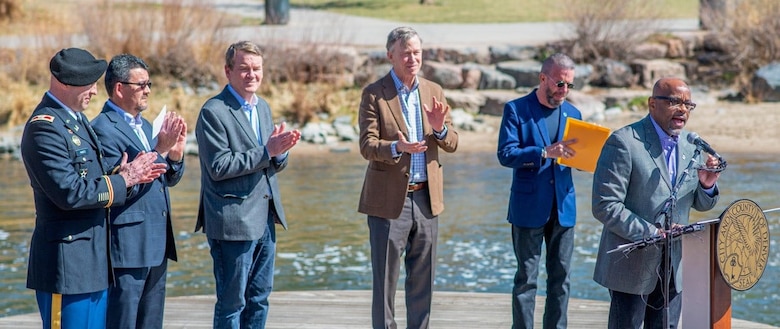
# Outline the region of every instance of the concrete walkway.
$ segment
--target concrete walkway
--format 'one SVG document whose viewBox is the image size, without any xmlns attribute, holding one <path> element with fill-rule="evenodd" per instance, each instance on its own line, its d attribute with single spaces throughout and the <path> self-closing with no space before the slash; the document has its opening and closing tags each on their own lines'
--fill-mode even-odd
<svg viewBox="0 0 780 329">
<path fill-rule="evenodd" d="M 250 40 L 261 43 L 271 43 L 290 44 L 311 43 L 355 46 L 365 48 L 384 48 L 386 37 L 390 30 L 399 26 L 410 26 L 416 29 L 424 40 L 424 47 L 480 48 L 503 45 L 537 45 L 571 36 L 571 26 L 563 22 L 462 24 L 409 23 L 345 15 L 309 9 L 291 8 L 289 24 L 280 26 L 267 25 L 232 27 L 224 29 L 221 36 L 227 43 L 239 40 Z M 62 36 L 53 37 L 20 35 L 0 36 L 0 48 L 13 48 L 28 47 L 49 44 L 66 44 L 70 46 L 83 47 L 87 46 L 87 38 L 82 35 L 72 35 L 69 41 Z M 215 8 L 232 14 L 247 17 L 263 19 L 265 14 L 264 0 L 214 0 Z M 694 31 L 698 29 L 698 19 L 660 20 L 658 25 L 661 32 L 675 32 Z"/>
<path fill-rule="evenodd" d="M 370 309 L 371 305 L 371 292 L 366 290 L 319 290 L 317 291 L 284 291 L 274 292 L 270 298 L 271 307 L 266 329 L 359 329 L 371 327 Z M 509 294 L 455 292 L 434 291 L 430 328 L 463 329 L 495 329 L 511 327 L 511 298 Z M 212 328 L 212 317 L 215 298 L 210 296 L 166 297 L 164 328 L 172 328 L 203 329 Z M 568 327 L 574 329 L 606 328 L 609 304 L 604 301 L 573 299 L 569 302 L 568 319 Z M 32 329 L 41 327 L 41 321 L 38 312 L 8 317 L 0 318 L 0 329 Z M 405 328 L 405 318 L 404 291 L 398 291 L 396 297 L 396 319 L 399 328 Z M 740 320 L 733 318 L 731 329 L 778 329 L 773 326 Z M 544 296 L 537 296 L 535 315 L 535 327 L 541 328 L 543 313 Z M 703 328 L 704 326 L 686 325 L 683 318 L 680 328 Z"/>
<path fill-rule="evenodd" d="M 231 28 L 225 36 L 235 39 L 247 39 L 262 42 L 276 41 L 286 43 L 312 42 L 369 47 L 384 47 L 387 34 L 395 27 L 407 25 L 415 28 L 424 40 L 424 47 L 486 47 L 494 45 L 537 45 L 571 36 L 571 28 L 569 24 L 562 22 L 470 24 L 450 24 L 408 23 L 371 18 L 358 17 L 307 9 L 291 8 L 289 24 L 282 26 L 254 26 Z M 264 19 L 264 6 L 262 0 L 218 0 L 216 7 L 233 14 Z M 696 31 L 699 23 L 697 19 L 659 20 L 659 31 L 668 32 Z"/>
</svg>

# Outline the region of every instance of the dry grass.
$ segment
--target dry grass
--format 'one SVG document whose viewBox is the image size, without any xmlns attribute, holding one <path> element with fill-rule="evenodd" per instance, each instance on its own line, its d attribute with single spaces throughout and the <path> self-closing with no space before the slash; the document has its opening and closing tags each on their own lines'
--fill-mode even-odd
<svg viewBox="0 0 780 329">
<path fill-rule="evenodd" d="M 130 53 L 144 59 L 150 65 L 150 74 L 155 83 L 146 117 L 153 118 L 164 107 L 183 115 L 192 130 L 202 104 L 216 92 L 212 89 L 225 83 L 223 66 L 226 36 L 221 35 L 222 27 L 245 24 L 245 20 L 214 10 L 213 5 L 216 0 L 164 0 L 151 2 L 140 0 L 67 0 L 56 2 L 33 0 L 26 2 L 23 12 L 15 20 L 0 24 L 0 34 L 23 30 L 35 36 L 24 45 L 11 49 L 0 48 L 0 91 L 0 124 L 10 128 L 24 122 L 48 86 L 48 61 L 59 49 L 73 46 L 72 34 L 82 35 L 87 49 L 98 57 L 109 59 L 119 53 Z M 299 123 L 317 120 L 321 114 L 336 115 L 353 112 L 359 97 L 349 81 L 342 80 L 344 70 L 354 70 L 354 67 L 346 67 L 337 47 L 320 48 L 314 39 L 307 46 L 288 49 L 278 45 L 265 46 L 267 73 L 260 92 L 269 102 L 277 117 Z M 105 93 L 102 81 L 98 81 L 99 94 L 86 111 L 88 117 L 95 117 L 100 110 Z M 72 24 L 72 17 L 90 17 L 79 24 Z M 13 2 L 18 0 L 0 0 Z"/>
<path fill-rule="evenodd" d="M 709 24 L 709 29 L 713 32 L 713 36 L 707 44 L 708 51 L 720 54 L 721 63 L 719 68 L 722 73 L 722 80 L 731 82 L 742 90 L 748 102 L 754 102 L 761 99 L 761 95 L 755 95 L 750 87 L 755 72 L 762 66 L 780 59 L 780 3 L 776 0 L 744 0 L 729 2 L 725 11 L 705 10 L 702 15 L 707 16 L 706 20 Z"/>
<path fill-rule="evenodd" d="M 661 9 L 656 1 L 638 0 L 581 0 L 562 4 L 561 12 L 565 14 L 572 26 L 574 37 L 561 43 L 562 50 L 571 56 L 577 62 L 594 62 L 606 58 L 622 60 L 632 57 L 631 50 L 637 45 L 646 40 L 649 35 L 648 31 L 654 31 L 658 24 L 656 20 L 663 17 Z"/>
</svg>

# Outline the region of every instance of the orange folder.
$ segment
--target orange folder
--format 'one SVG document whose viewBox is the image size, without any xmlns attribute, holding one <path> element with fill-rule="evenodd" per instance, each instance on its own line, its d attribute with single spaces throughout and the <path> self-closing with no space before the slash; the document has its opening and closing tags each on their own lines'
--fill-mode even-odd
<svg viewBox="0 0 780 329">
<path fill-rule="evenodd" d="M 609 128 L 595 124 L 572 118 L 568 118 L 565 128 L 563 140 L 568 140 L 576 137 L 577 142 L 569 145 L 576 153 L 572 158 L 558 158 L 557 160 L 560 165 L 564 165 L 592 173 L 595 171 L 596 165 L 603 146 L 611 132 Z"/>
</svg>

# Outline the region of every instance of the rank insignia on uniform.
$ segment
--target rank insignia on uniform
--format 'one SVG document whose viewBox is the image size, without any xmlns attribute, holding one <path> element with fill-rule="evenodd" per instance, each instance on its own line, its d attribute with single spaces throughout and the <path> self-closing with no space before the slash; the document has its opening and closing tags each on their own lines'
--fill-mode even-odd
<svg viewBox="0 0 780 329">
<path fill-rule="evenodd" d="M 74 145 L 79 146 L 81 145 L 81 141 L 79 137 L 73 134 L 71 138 Z"/>
<path fill-rule="evenodd" d="M 40 121 L 45 121 L 51 123 L 54 121 L 55 117 L 51 115 L 50 115 L 40 114 L 42 115 L 37 115 L 33 117 L 30 119 L 30 123 Z"/>
<path fill-rule="evenodd" d="M 107 192 L 102 192 L 98 194 L 98 202 L 104 202 L 109 200 L 109 193 Z"/>
<path fill-rule="evenodd" d="M 82 178 L 86 178 L 87 174 L 87 169 L 81 169 L 79 173 L 80 177 Z"/>
<path fill-rule="evenodd" d="M 75 131 L 79 131 L 79 129 L 80 129 L 78 125 L 74 125 L 73 128 Z"/>
</svg>

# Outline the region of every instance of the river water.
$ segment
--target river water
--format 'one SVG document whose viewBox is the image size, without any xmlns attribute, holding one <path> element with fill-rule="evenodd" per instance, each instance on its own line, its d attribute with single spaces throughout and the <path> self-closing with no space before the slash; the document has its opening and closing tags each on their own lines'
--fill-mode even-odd
<svg viewBox="0 0 780 329">
<path fill-rule="evenodd" d="M 366 217 L 356 212 L 366 161 L 354 152 L 299 156 L 293 152 L 288 168 L 279 175 L 290 230 L 278 233 L 278 254 L 276 262 L 275 290 L 316 290 L 371 289 L 371 272 Z M 494 151 L 446 153 L 442 158 L 445 174 L 445 211 L 440 217 L 440 225 L 436 290 L 510 293 L 515 264 L 511 244 L 510 228 L 505 219 L 512 170 L 498 166 Z M 25 288 L 26 265 L 30 235 L 34 224 L 34 209 L 28 179 L 20 161 L 0 158 L 0 168 L 6 178 L 0 181 L 0 300 L 0 317 L 37 311 L 32 291 Z M 169 265 L 168 296 L 214 294 L 214 287 L 208 245 L 203 234 L 193 232 L 197 210 L 199 187 L 198 158 L 188 157 L 186 175 L 180 184 L 171 190 L 176 240 L 180 261 Z M 729 165 L 719 181 L 721 200 L 714 210 L 706 213 L 692 212 L 692 220 L 715 218 L 734 200 L 746 198 L 755 201 L 764 209 L 780 207 L 780 164 L 773 155 L 726 155 Z M 601 226 L 590 214 L 590 189 L 592 174 L 575 172 L 578 203 L 575 249 L 572 262 L 572 297 L 608 301 L 607 290 L 593 282 L 592 278 Z M 769 263 L 762 278 L 751 290 L 732 293 L 733 317 L 780 326 L 780 213 L 768 213 L 771 237 Z M 540 272 L 540 294 L 544 294 L 544 268 Z M 365 312 L 370 312 L 370 305 L 366 305 Z"/>
</svg>

